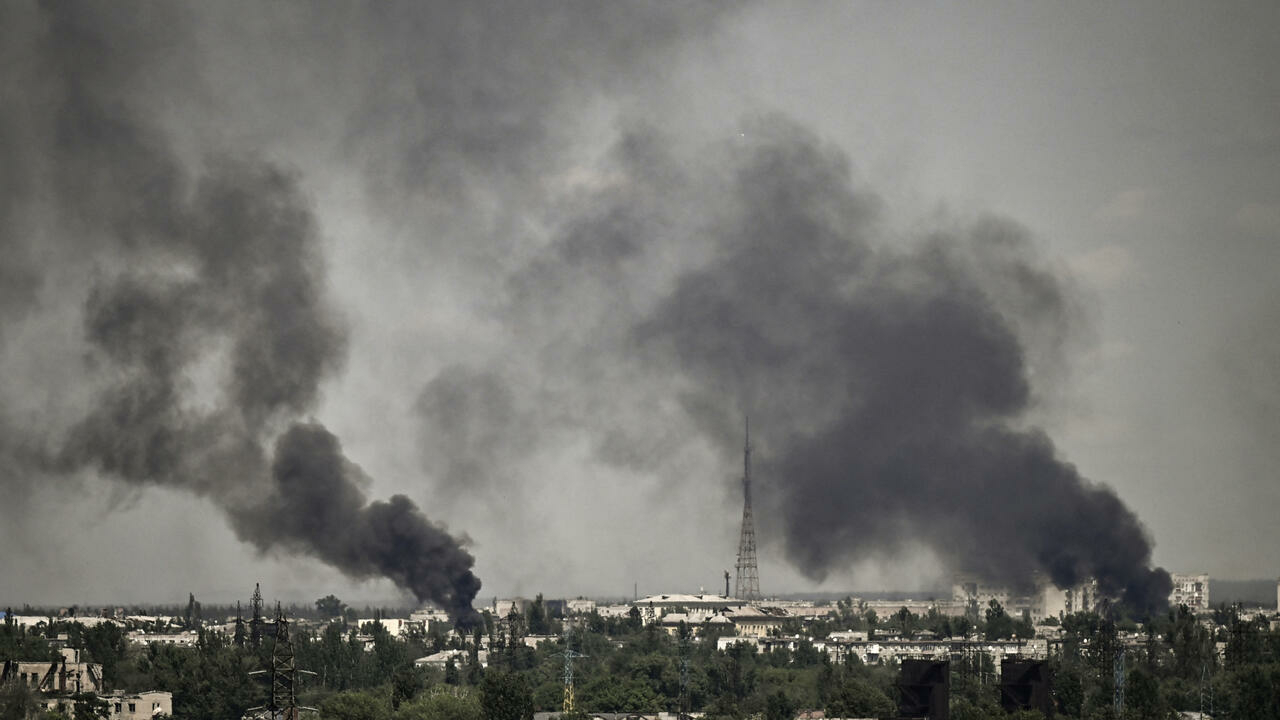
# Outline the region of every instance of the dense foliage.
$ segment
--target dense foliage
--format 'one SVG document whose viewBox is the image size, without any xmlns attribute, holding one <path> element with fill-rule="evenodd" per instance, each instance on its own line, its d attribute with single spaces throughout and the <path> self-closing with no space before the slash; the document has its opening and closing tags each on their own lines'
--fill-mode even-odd
<svg viewBox="0 0 1280 720">
<path fill-rule="evenodd" d="M 673 636 L 653 625 L 642 625 L 638 612 L 618 619 L 589 615 L 567 622 L 536 600 L 525 613 L 499 619 L 486 615 L 482 624 L 461 635 L 434 629 L 426 635 L 395 638 L 377 621 L 358 627 L 346 619 L 344 607 L 331 596 L 316 603 L 332 621 L 292 633 L 297 666 L 317 673 L 302 684 L 300 703 L 318 708 L 322 720 L 529 720 L 534 712 L 562 708 L 566 625 L 574 652 L 576 707 L 609 712 L 703 711 L 710 718 L 789 719 L 802 710 L 824 709 L 829 717 L 890 717 L 896 713 L 896 668 L 889 665 L 836 664 L 806 640 L 791 650 L 758 651 L 741 643 L 718 651 L 712 630 L 683 627 Z M 1049 662 L 1054 672 L 1057 717 L 1112 719 L 1115 651 L 1124 647 L 1125 717 L 1140 720 L 1172 717 L 1177 710 L 1204 710 L 1235 720 L 1280 718 L 1280 635 L 1263 622 L 1246 620 L 1224 607 L 1207 623 L 1181 608 L 1141 626 L 1081 613 L 1060 620 L 1062 638 Z M 268 630 L 255 645 L 252 634 L 199 629 L 194 647 L 129 644 L 123 631 L 110 623 L 92 627 L 56 622 L 33 633 L 9 623 L 0 628 L 0 659 L 51 659 L 58 634 L 102 666 L 109 687 L 133 691 L 161 689 L 173 692 L 175 717 L 193 720 L 227 720 L 265 702 L 266 687 L 248 672 L 269 667 L 273 638 Z M 930 633 L 984 638 L 1023 637 L 1032 630 L 1026 618 L 1010 618 L 997 603 L 960 619 L 901 611 L 883 619 L 849 601 L 840 601 L 825 619 L 783 628 L 815 638 L 850 629 L 886 634 Z M 980 656 L 952 662 L 952 710 L 955 720 L 1002 717 L 992 660 Z M 0 687 L 0 720 L 28 718 L 34 698 L 23 687 Z M 443 668 L 418 665 L 413 660 L 444 651 L 455 651 Z M 54 712 L 52 720 L 94 720 L 99 710 L 84 702 L 70 719 Z M 1122 633 L 1137 630 L 1139 642 L 1122 643 Z M 487 651 L 487 666 L 480 663 L 479 644 Z M 553 637 L 535 643 L 533 634 Z"/>
</svg>

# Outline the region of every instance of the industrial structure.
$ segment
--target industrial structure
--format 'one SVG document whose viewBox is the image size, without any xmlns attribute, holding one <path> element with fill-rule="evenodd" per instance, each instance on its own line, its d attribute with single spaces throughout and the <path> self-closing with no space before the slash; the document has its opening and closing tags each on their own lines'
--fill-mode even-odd
<svg viewBox="0 0 1280 720">
<path fill-rule="evenodd" d="M 251 676 L 269 676 L 270 692 L 267 705 L 263 707 L 251 708 L 246 716 L 268 720 L 298 720 L 300 712 L 319 712 L 314 708 L 299 706 L 296 697 L 297 679 L 299 674 L 315 675 L 314 672 L 297 669 L 287 620 L 278 602 L 274 624 L 275 634 L 271 660 L 271 671 L 250 671 Z M 260 597 L 255 587 L 255 599 Z"/>
<path fill-rule="evenodd" d="M 571 649 L 571 637 L 567 626 L 564 638 L 565 648 L 563 653 L 564 660 L 562 714 L 567 715 L 574 713 L 576 709 L 573 662 L 574 658 L 585 658 L 589 656 Z"/>
<path fill-rule="evenodd" d="M 736 567 L 735 597 L 745 601 L 757 601 L 761 599 L 759 583 L 755 537 L 751 499 L 751 471 L 750 463 L 751 449 L 748 419 L 745 423 L 744 464 L 743 486 L 744 496 L 743 515 Z"/>
</svg>

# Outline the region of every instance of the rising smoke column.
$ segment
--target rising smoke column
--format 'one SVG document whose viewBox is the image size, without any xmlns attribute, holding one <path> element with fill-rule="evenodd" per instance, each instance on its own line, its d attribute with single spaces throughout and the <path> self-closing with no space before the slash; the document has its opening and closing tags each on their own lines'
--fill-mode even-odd
<svg viewBox="0 0 1280 720">
<path fill-rule="evenodd" d="M 343 365 L 347 332 L 326 299 L 317 225 L 293 174 L 269 162 L 231 153 L 212 154 L 199 174 L 188 173 L 163 134 L 143 120 L 133 84 L 136 74 L 182 23 L 168 8 L 45 5 L 12 9 L 27 56 L 8 70 L 43 91 L 27 126 L 4 125 L 7 155 L 22 141 L 41 142 L 46 166 L 7 170 L 2 184 L 39 183 L 54 199 L 48 223 L 73 254 L 107 251 L 83 306 L 84 328 L 103 387 L 59 440 L 23 443 L 47 447 L 32 463 L 41 471 L 68 476 L 88 468 L 130 484 L 185 488 L 221 505 L 239 536 L 264 552 L 289 552 L 314 557 L 355 578 L 387 577 L 420 599 L 438 601 L 459 621 L 473 620 L 471 601 L 481 584 L 471 571 L 473 557 L 404 496 L 369 503 L 360 487 L 364 477 L 342 454 L 336 439 L 317 423 L 301 419 L 316 407 L 322 381 Z M 8 244 L 16 228 L 7 222 L 2 236 Z"/>
<path fill-rule="evenodd" d="M 921 238 L 899 239 L 884 232 L 875 195 L 854 187 L 847 158 L 785 118 L 753 118 L 733 140 L 688 156 L 672 157 L 679 145 L 645 129 L 625 133 L 600 174 L 612 179 L 562 221 L 544 251 L 508 279 L 508 302 L 501 316 L 517 340 L 483 369 L 448 367 L 427 384 L 417 406 L 429 434 L 438 434 L 450 417 L 455 438 L 435 449 L 429 471 L 446 486 L 522 488 L 526 481 L 511 474 L 526 446 L 553 443 L 563 436 L 589 439 L 597 461 L 641 474 L 680 473 L 665 461 L 703 438 L 732 462 L 740 450 L 743 411 L 769 429 L 758 441 L 758 513 L 763 536 L 781 537 L 787 559 L 814 580 L 865 558 L 887 558 L 923 542 L 952 568 L 1020 586 L 1040 573 L 1064 588 L 1091 577 L 1142 612 L 1165 603 L 1170 582 L 1163 570 L 1150 568 L 1151 542 L 1140 522 L 1110 489 L 1081 477 L 1041 431 L 1026 425 L 1038 397 L 1061 371 L 1080 317 L 1069 286 L 1037 260 L 1025 229 L 998 217 L 949 224 Z M 508 442 L 507 432 L 514 416 L 537 441 Z"/>
<path fill-rule="evenodd" d="M 637 342 L 690 378 L 686 391 L 690 408 L 716 408 L 718 422 L 704 425 L 723 447 L 735 444 L 724 432 L 740 407 L 759 414 L 773 431 L 761 453 L 762 492 L 773 507 L 789 559 L 815 580 L 841 565 L 924 541 L 953 567 L 1017 585 L 1041 572 L 1063 587 L 1091 578 L 1142 613 L 1163 605 L 1171 586 L 1166 572 L 1150 568 L 1151 543 L 1139 521 L 1110 489 L 1082 478 L 1043 433 L 1022 423 L 1033 402 L 1028 359 L 1030 326 L 1065 323 L 1071 314 L 1062 284 L 1033 261 L 1024 232 L 1007 222 L 987 218 L 960 232 L 940 233 L 909 249 L 896 249 L 877 238 L 873 200 L 853 191 L 846 159 L 790 123 L 774 121 L 752 127 L 757 139 L 742 150 L 733 174 L 730 209 L 711 262 L 684 275 L 651 315 L 636 326 Z"/>
</svg>

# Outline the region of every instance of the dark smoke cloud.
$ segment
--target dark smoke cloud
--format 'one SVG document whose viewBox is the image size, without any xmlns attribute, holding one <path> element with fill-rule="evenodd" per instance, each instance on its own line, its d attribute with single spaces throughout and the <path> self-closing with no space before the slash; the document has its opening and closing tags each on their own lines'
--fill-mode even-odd
<svg viewBox="0 0 1280 720">
<path fill-rule="evenodd" d="M 387 501 L 368 502 L 358 487 L 363 484 L 361 470 L 344 457 L 336 437 L 317 424 L 294 424 L 277 440 L 271 472 L 273 485 L 266 501 L 232 511 L 236 532 L 265 551 L 278 547 L 314 556 L 356 578 L 388 577 L 401 587 L 412 589 L 420 599 L 432 599 L 465 625 L 478 619 L 471 605 L 481 583 L 471 571 L 474 560 L 447 531 L 428 520 L 407 496 L 395 495 Z"/>
<path fill-rule="evenodd" d="M 934 235 L 916 249 L 898 250 L 875 243 L 868 202 L 853 191 L 845 159 L 796 128 L 774 124 L 757 129 L 759 140 L 743 153 L 732 184 L 738 221 L 725 227 L 713 262 L 684 276 L 670 297 L 637 329 L 641 344 L 659 346 L 663 357 L 690 376 L 698 405 L 720 408 L 725 418 L 750 410 L 771 430 L 761 457 L 766 496 L 777 506 L 788 557 L 814 579 L 862 557 L 887 554 L 917 540 L 926 543 L 956 568 L 1019 585 L 1041 572 L 1063 587 L 1094 577 L 1102 589 L 1145 611 L 1164 603 L 1170 587 L 1166 572 L 1149 569 L 1151 544 L 1138 520 L 1110 490 L 1081 478 L 1040 431 L 1020 427 L 1032 400 L 1026 342 L 1003 300 L 1043 323 L 1070 316 L 1062 286 L 1027 255 L 1028 244 L 1016 227 L 996 220 L 981 221 L 965 233 Z"/>
<path fill-rule="evenodd" d="M 1109 489 L 1081 477 L 1026 420 L 1039 393 L 1063 373 L 1064 356 L 1083 322 L 1068 285 L 1038 260 L 1025 229 L 991 216 L 905 244 L 885 235 L 874 195 L 854 188 L 847 158 L 787 120 L 763 117 L 747 124 L 742 137 L 677 164 L 659 133 L 627 133 L 600 173 L 613 179 L 565 217 L 543 252 L 510 278 L 505 319 L 517 335 L 515 357 L 532 358 L 539 389 L 526 393 L 540 443 L 552 442 L 565 427 L 590 437 L 600 461 L 656 474 L 675 472 L 665 461 L 694 440 L 690 427 L 730 458 L 740 449 L 741 416 L 748 411 L 763 429 L 758 454 L 765 535 L 781 536 L 787 558 L 814 580 L 863 559 L 889 557 L 923 542 L 953 569 L 1021 586 L 1040 574 L 1065 587 L 1089 578 L 1142 611 L 1164 603 L 1170 585 L 1166 572 L 1150 569 L 1151 543 L 1139 521 Z M 455 448 L 439 447 L 459 467 L 475 468 L 469 448 L 505 433 L 510 387 L 488 374 L 451 368 L 430 383 L 422 401 L 440 410 L 451 397 L 463 421 Z M 465 482 L 504 480 L 475 471 Z M 518 451 L 490 443 L 500 457 Z"/>
<path fill-rule="evenodd" d="M 491 357 L 472 349 L 424 360 L 431 378 L 414 404 L 426 469 L 453 510 L 482 498 L 510 501 L 511 487 L 553 497 L 558 480 L 521 471 L 521 462 L 587 443 L 596 461 L 641 476 L 683 483 L 689 456 L 709 444 L 734 460 L 744 411 L 759 425 L 760 496 L 790 559 L 812 577 L 923 540 L 956 568 L 1014 582 L 1041 571 L 1063 585 L 1091 575 L 1138 606 L 1155 604 L 1167 579 L 1148 568 L 1151 546 L 1140 524 L 1109 490 L 1081 479 L 1026 417 L 1057 377 L 1082 326 L 1069 287 L 1036 258 L 1025 230 L 993 217 L 903 243 L 880 227 L 875 195 L 854 188 L 847 159 L 785 120 L 761 119 L 711 149 L 643 101 L 684 44 L 709 32 L 727 4 L 439 2 L 317 8 L 311 4 L 124 6 L 14 3 L 0 8 L 0 92 L 6 101 L 0 122 L 0 320 L 22 319 L 49 296 L 50 263 L 67 258 L 91 280 L 67 292 L 82 301 L 92 396 L 74 421 L 0 439 L 7 485 L 33 465 L 65 477 L 91 468 L 135 486 L 157 484 L 188 489 L 225 507 L 239 536 L 261 550 L 311 554 L 355 577 L 385 576 L 462 614 L 478 587 L 467 551 L 402 497 L 369 502 L 362 474 L 328 431 L 312 420 L 324 382 L 343 368 L 349 335 L 327 298 L 318 224 L 296 171 L 284 170 L 259 141 L 314 163 L 354 163 L 388 225 L 413 228 L 399 271 L 466 293 L 464 315 L 479 305 L 502 330 Z M 174 106 L 235 109 L 225 131 L 145 121 Z M 583 130 L 619 136 L 603 160 L 584 150 Z M 204 95 L 204 66 L 222 68 L 213 84 L 235 95 L 223 104 Z"/>
<path fill-rule="evenodd" d="M 529 414 L 516 407 L 516 395 L 503 376 L 492 370 L 481 371 L 458 365 L 451 365 L 436 375 L 421 392 L 414 406 L 422 427 L 420 437 L 422 458 L 428 470 L 436 479 L 436 489 L 453 499 L 481 494 L 496 487 L 505 489 L 515 485 L 507 476 L 513 470 L 504 463 L 506 459 L 525 455 L 533 449 L 534 431 L 528 427 Z"/>
<path fill-rule="evenodd" d="M 407 497 L 368 503 L 359 485 L 363 478 L 320 424 L 299 421 L 317 406 L 322 382 L 343 365 L 347 331 L 325 299 L 325 275 L 315 220 L 294 174 L 264 160 L 249 160 L 236 153 L 212 153 L 198 176 L 188 172 L 164 134 L 146 122 L 138 77 L 183 30 L 180 16 L 167 6 L 151 9 L 53 3 L 15 11 L 24 24 L 22 64 L 9 68 L 5 86 L 17 79 L 46 89 L 30 125 L 17 128 L 7 112 L 3 138 L 5 154 L 13 154 L 14 137 L 42 142 L 43 171 L 28 166 L 4 177 L 4 185 L 20 182 L 45 189 L 54 200 L 45 223 L 69 250 L 102 259 L 84 303 L 85 336 L 105 385 L 60 439 L 36 438 L 13 444 L 55 447 L 43 453 L 6 452 L 5 484 L 20 482 L 14 476 L 38 471 L 65 475 L 89 468 L 129 484 L 181 487 L 213 500 L 226 510 L 238 535 L 264 552 L 287 552 L 313 556 L 356 578 L 387 577 L 422 600 L 438 601 L 459 619 L 471 619 L 470 603 L 479 587 L 463 544 L 426 518 Z M 7 244 L 17 231 L 7 204 L 2 236 Z M 5 290 L 6 307 L 31 294 Z M 282 430 L 273 453 L 265 447 Z"/>
</svg>

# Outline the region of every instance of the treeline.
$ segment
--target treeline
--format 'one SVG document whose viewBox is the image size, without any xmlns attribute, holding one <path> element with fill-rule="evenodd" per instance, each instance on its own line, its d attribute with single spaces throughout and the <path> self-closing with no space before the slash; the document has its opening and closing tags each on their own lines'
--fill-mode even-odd
<svg viewBox="0 0 1280 720">
<path fill-rule="evenodd" d="M 583 710 L 632 713 L 687 710 L 705 712 L 710 719 L 747 718 L 790 720 L 800 710 L 821 709 L 830 717 L 892 717 L 896 711 L 896 667 L 835 662 L 804 639 L 791 650 L 760 652 L 742 643 L 717 651 L 714 630 L 682 626 L 674 637 L 639 616 L 559 618 L 536 599 L 525 612 L 498 619 L 485 613 L 483 622 L 463 636 L 440 631 L 397 639 L 377 622 L 359 628 L 341 618 L 315 629 L 296 629 L 291 637 L 297 667 L 317 674 L 300 680 L 299 702 L 319 709 L 322 720 L 524 719 L 539 710 L 559 710 L 564 700 L 565 649 L 572 648 L 576 706 Z M 1116 720 L 1113 701 L 1117 662 L 1123 662 L 1125 720 L 1165 719 L 1186 710 L 1211 712 L 1217 718 L 1272 720 L 1280 716 L 1280 637 L 1266 622 L 1242 618 L 1229 608 L 1219 609 L 1210 628 L 1182 607 L 1141 626 L 1082 612 L 1063 619 L 1061 645 L 1049 661 L 1054 674 L 1057 717 Z M 275 639 L 273 632 L 227 634 L 200 628 L 195 647 L 129 645 L 119 627 L 58 623 L 32 634 L 7 622 L 0 631 L 0 657 L 35 660 L 54 656 L 49 639 L 66 632 L 68 644 L 82 648 L 90 661 L 102 663 L 108 685 L 128 691 L 161 689 L 173 692 L 175 717 L 196 720 L 228 720 L 266 702 L 267 687 L 248 672 L 269 668 Z M 924 630 L 950 636 L 960 627 L 979 637 L 1023 636 L 1025 618 L 1012 618 L 995 604 L 961 619 L 900 611 L 882 619 L 849 601 L 840 603 L 825 620 L 793 628 L 821 638 L 841 629 L 903 634 Z M 959 720 L 1000 717 L 997 669 L 988 656 L 972 653 L 952 663 L 952 717 Z M 6 691 L 0 702 L 0 720 L 23 718 Z M 443 667 L 417 666 L 414 659 L 452 650 Z M 551 634 L 557 638 L 530 648 L 526 636 Z M 1121 640 L 1139 630 L 1139 642 Z"/>
</svg>

